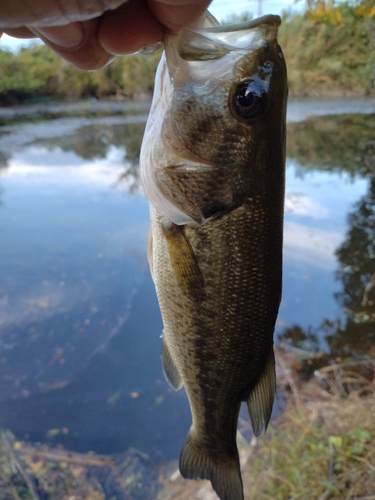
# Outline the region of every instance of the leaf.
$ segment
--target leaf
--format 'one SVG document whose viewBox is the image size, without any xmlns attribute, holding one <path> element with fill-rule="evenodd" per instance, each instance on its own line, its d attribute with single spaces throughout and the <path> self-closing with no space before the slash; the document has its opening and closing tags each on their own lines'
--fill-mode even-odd
<svg viewBox="0 0 375 500">
<path fill-rule="evenodd" d="M 333 436 L 329 436 L 328 442 L 337 448 L 343 447 L 342 446 L 343 442 L 343 438 L 340 436 L 335 436 L 331 435 Z"/>
</svg>

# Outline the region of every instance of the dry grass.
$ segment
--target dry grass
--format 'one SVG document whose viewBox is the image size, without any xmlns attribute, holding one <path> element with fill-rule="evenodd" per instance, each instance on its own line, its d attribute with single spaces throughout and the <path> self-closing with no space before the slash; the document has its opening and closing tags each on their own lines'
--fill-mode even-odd
<svg viewBox="0 0 375 500">
<path fill-rule="evenodd" d="M 339 364 L 321 369 L 317 378 L 299 388 L 295 375 L 290 371 L 288 383 L 291 391 L 287 398 L 287 405 L 284 413 L 271 428 L 267 436 L 260 439 L 255 457 L 250 460 L 243 476 L 248 499 L 255 498 L 279 500 L 294 499 L 306 500 L 313 499 L 355 499 L 364 498 L 375 493 L 375 385 L 374 380 L 366 379 L 356 371 L 363 366 L 363 362 L 362 363 Z"/>
<path fill-rule="evenodd" d="M 242 473 L 246 500 L 327 500 L 334 499 L 347 500 L 375 500 L 375 381 L 364 378 L 359 372 L 362 368 L 374 365 L 374 361 L 327 366 L 319 371 L 319 375 L 307 383 L 300 383 L 289 356 L 277 354 L 280 371 L 279 379 L 287 390 L 285 409 L 280 417 L 271 425 L 267 434 L 241 449 Z M 184 481 L 177 472 L 169 481 L 158 498 L 165 500 L 216 500 L 217 496 L 213 492 L 208 481 Z"/>
</svg>

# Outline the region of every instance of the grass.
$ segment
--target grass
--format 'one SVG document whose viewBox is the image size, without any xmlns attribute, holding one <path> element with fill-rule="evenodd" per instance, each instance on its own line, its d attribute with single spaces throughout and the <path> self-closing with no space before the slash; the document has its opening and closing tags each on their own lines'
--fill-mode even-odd
<svg viewBox="0 0 375 500">
<path fill-rule="evenodd" d="M 300 387 L 293 372 L 289 372 L 287 384 L 290 391 L 287 397 L 285 412 L 270 428 L 266 436 L 259 439 L 254 455 L 248 462 L 243 475 L 246 499 L 254 498 L 280 500 L 315 500 L 375 498 L 375 486 L 375 418 L 375 387 L 374 380 L 365 379 L 358 371 L 362 364 L 351 363 L 325 367 L 319 371 L 319 375 L 308 383 Z"/>
<path fill-rule="evenodd" d="M 280 417 L 273 422 L 266 434 L 240 447 L 241 466 L 246 500 L 375 500 L 375 381 L 362 377 L 361 371 L 373 372 L 375 361 L 341 363 L 320 369 L 319 374 L 308 382 L 302 382 L 296 371 L 301 369 L 301 364 L 296 362 L 292 354 L 278 351 L 277 356 L 279 368 L 278 380 L 285 392 L 285 408 Z M 179 474 L 175 473 L 158 496 L 159 500 L 218 500 L 208 481 L 184 481 Z"/>
</svg>

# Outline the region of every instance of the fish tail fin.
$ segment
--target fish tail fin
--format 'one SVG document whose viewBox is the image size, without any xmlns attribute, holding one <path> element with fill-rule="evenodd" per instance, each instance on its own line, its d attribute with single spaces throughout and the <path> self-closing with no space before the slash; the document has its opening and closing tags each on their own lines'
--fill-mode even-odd
<svg viewBox="0 0 375 500">
<path fill-rule="evenodd" d="M 207 454 L 197 441 L 189 434 L 184 444 L 181 454 L 179 466 L 181 474 L 185 479 L 206 479 L 210 480 L 214 489 L 221 500 L 244 500 L 242 481 L 238 453 L 233 456 L 226 456 L 222 459 L 216 460 Z"/>
<path fill-rule="evenodd" d="M 254 433 L 257 437 L 264 430 L 266 430 L 271 416 L 274 398 L 276 390 L 275 359 L 273 349 L 272 349 L 268 358 L 266 365 L 262 374 L 246 401 L 247 406 Z"/>
</svg>

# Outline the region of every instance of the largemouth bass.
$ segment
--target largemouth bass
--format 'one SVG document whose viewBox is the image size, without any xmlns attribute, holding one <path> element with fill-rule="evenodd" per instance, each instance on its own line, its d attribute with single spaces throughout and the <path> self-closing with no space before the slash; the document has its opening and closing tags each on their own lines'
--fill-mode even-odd
<svg viewBox="0 0 375 500">
<path fill-rule="evenodd" d="M 177 34 L 167 33 L 164 41 L 165 51 L 157 72 L 153 102 L 141 150 L 141 175 L 145 191 L 151 203 L 151 226 L 149 246 L 149 260 L 164 323 L 162 354 L 164 372 L 173 389 L 185 388 L 192 414 L 192 425 L 180 455 L 180 470 L 183 477 L 209 479 L 221 500 L 242 500 L 243 491 L 236 440 L 237 423 L 241 402 L 246 402 L 254 433 L 258 435 L 267 427 L 271 414 L 276 385 L 273 346 L 273 334 L 281 296 L 285 149 L 285 121 L 287 90 L 285 62 L 276 38 L 280 17 L 270 15 L 247 23 L 231 26 L 218 26 L 209 16 L 207 26 L 199 30 L 184 29 Z"/>
</svg>

